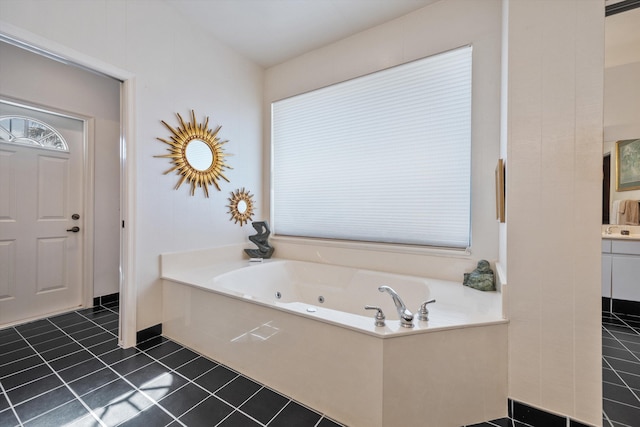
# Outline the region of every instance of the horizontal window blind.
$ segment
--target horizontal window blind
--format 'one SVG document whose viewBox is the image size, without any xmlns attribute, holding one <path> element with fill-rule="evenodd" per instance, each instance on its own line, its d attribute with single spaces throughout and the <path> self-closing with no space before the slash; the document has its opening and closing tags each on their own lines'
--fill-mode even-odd
<svg viewBox="0 0 640 427">
<path fill-rule="evenodd" d="M 272 103 L 272 227 L 276 235 L 465 248 L 470 245 L 472 47 L 468 46 L 405 64 Z"/>
</svg>

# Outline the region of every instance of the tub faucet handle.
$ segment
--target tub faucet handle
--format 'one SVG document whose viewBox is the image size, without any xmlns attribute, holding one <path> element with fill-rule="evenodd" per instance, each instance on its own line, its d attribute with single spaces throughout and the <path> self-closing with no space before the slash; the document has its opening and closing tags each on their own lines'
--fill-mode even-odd
<svg viewBox="0 0 640 427">
<path fill-rule="evenodd" d="M 381 308 L 376 306 L 365 305 L 364 309 L 371 310 L 377 310 L 377 312 L 375 318 L 375 326 L 380 327 L 385 326 L 385 320 L 386 318 Z"/>
<path fill-rule="evenodd" d="M 434 299 L 423 302 L 422 304 L 421 304 L 417 314 L 418 314 L 418 319 L 421 321 L 428 321 L 428 316 L 429 312 L 427 308 L 428 303 L 429 304 L 434 303 L 437 301 Z"/>
</svg>

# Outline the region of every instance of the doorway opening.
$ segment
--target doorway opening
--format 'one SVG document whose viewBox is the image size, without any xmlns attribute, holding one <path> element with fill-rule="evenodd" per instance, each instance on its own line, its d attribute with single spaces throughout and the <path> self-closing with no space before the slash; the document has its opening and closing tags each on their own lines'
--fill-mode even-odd
<svg viewBox="0 0 640 427">
<path fill-rule="evenodd" d="M 610 205 L 611 171 L 611 153 L 606 153 L 603 157 L 603 176 L 602 199 L 602 224 L 610 224 Z"/>
<path fill-rule="evenodd" d="M 132 96 L 130 76 L 125 73 L 106 73 L 62 60 L 59 56 L 4 35 L 0 35 L 0 53 L 3 63 L 3 73 L 0 77 L 1 97 L 17 104 L 32 106 L 37 110 L 49 110 L 64 116 L 80 118 L 85 124 L 84 134 L 89 142 L 83 160 L 90 173 L 82 180 L 90 201 L 81 215 L 82 224 L 77 237 L 86 232 L 82 240 L 85 247 L 93 248 L 94 252 L 83 259 L 85 275 L 83 281 L 88 287 L 82 299 L 82 305 L 86 307 L 93 305 L 94 298 L 109 295 L 134 295 L 130 302 L 121 297 L 121 311 L 120 344 L 128 346 L 135 345 L 135 321 L 127 322 L 128 328 L 121 327 L 127 319 L 135 319 L 135 289 L 127 291 L 126 283 L 130 273 L 127 260 L 131 240 L 123 224 L 132 222 L 128 216 L 128 207 L 133 205 L 134 200 L 128 198 L 127 185 L 127 151 L 132 149 L 124 143 L 131 140 L 127 126 Z"/>
</svg>

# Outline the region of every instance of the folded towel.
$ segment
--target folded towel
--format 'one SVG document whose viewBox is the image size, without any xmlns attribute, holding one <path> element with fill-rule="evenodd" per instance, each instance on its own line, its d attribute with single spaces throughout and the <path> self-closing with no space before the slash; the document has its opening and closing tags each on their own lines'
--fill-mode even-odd
<svg viewBox="0 0 640 427">
<path fill-rule="evenodd" d="M 640 202 L 631 200 L 627 200 L 626 207 L 625 216 L 626 218 L 625 225 L 640 225 Z"/>
<path fill-rule="evenodd" d="M 638 201 L 630 200 L 624 200 L 620 202 L 620 205 L 617 218 L 619 225 L 640 225 L 640 205 Z"/>
</svg>

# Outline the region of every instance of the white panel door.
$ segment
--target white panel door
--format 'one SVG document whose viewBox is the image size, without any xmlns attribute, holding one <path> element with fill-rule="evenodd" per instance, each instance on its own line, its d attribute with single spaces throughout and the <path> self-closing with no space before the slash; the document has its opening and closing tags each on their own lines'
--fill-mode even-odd
<svg viewBox="0 0 640 427">
<path fill-rule="evenodd" d="M 82 302 L 82 273 L 83 215 L 84 121 L 27 110 L 18 115 L 33 117 L 50 125 L 61 134 L 69 146 L 69 153 L 15 144 L 0 142 L 0 326 L 48 315 L 81 306 Z M 0 115 L 14 114 L 21 108 L 0 103 Z M 79 228 L 77 232 L 72 231 L 74 226 Z M 80 219 L 72 219 L 75 213 Z"/>
</svg>

